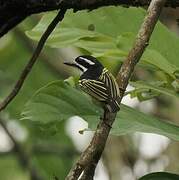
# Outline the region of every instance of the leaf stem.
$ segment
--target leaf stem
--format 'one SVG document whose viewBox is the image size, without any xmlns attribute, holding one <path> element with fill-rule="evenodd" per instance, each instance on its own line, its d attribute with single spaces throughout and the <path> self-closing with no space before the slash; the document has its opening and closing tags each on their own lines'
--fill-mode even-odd
<svg viewBox="0 0 179 180">
<path fill-rule="evenodd" d="M 64 17 L 64 15 L 66 11 L 66 9 L 61 9 L 63 10 L 60 10 L 56 17 L 55 17 L 47 28 L 45 32 L 43 34 L 39 41 L 37 46 L 32 56 L 25 67 L 21 74 L 12 90 L 6 98 L 0 104 L 0 111 L 1 111 L 6 108 L 9 103 L 13 100 L 20 90 L 24 82 L 31 70 L 33 66 L 37 60 L 38 57 L 43 48 L 45 43 L 49 36 L 55 28 L 59 22 L 60 20 L 61 22 Z"/>
</svg>

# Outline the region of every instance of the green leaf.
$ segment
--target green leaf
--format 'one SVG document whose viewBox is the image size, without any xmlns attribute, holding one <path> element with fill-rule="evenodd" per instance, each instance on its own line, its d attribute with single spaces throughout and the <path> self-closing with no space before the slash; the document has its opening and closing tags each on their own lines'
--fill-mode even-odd
<svg viewBox="0 0 179 180">
<path fill-rule="evenodd" d="M 112 133 L 116 135 L 123 135 L 129 133 L 139 132 L 154 133 L 163 135 L 168 137 L 174 140 L 179 140 L 179 126 L 177 126 L 173 124 L 168 121 L 164 120 L 162 120 L 153 116 L 143 113 L 125 105 L 121 105 L 121 109 L 119 113 L 117 114 L 117 118 L 113 126 Z"/>
<path fill-rule="evenodd" d="M 25 65 L 32 54 L 30 53 L 28 49 L 26 49 L 24 45 L 21 41 L 21 39 L 13 34 L 11 34 L 11 39 L 14 39 L 10 41 L 10 47 L 8 46 L 4 47 L 4 49 L 0 54 L 0 82 L 1 86 L 0 91 L 0 101 L 2 101 L 9 93 L 12 89 L 20 74 Z M 21 93 L 20 93 L 16 96 L 15 101 L 12 101 L 6 109 L 5 111 L 9 113 L 11 117 L 15 118 L 19 118 L 20 113 L 22 109 L 22 107 L 32 94 L 40 88 L 49 82 L 54 81 L 52 80 L 56 79 L 60 77 L 48 69 L 50 68 L 46 66 L 44 62 L 40 60 L 38 63 L 38 65 L 34 67 L 25 82 L 25 84 L 22 88 Z"/>
<path fill-rule="evenodd" d="M 63 81 L 57 81 L 49 84 L 38 91 L 27 104 L 22 114 L 23 115 L 22 119 L 30 120 L 32 121 L 41 123 L 43 125 L 48 124 L 48 128 L 52 124 L 61 122 L 71 117 L 76 115 L 81 117 L 88 122 L 91 129 L 94 129 L 99 121 L 99 117 L 102 115 L 102 111 L 100 107 L 94 104 L 89 96 L 74 88 L 69 85 Z M 159 119 L 145 114 L 124 105 L 121 105 L 121 109 L 117 116 L 117 117 L 112 129 L 112 134 L 118 135 L 122 135 L 135 132 L 142 132 L 155 133 L 163 135 L 175 140 L 179 140 L 179 127 L 166 121 L 163 121 Z"/>
<path fill-rule="evenodd" d="M 156 82 L 158 81 L 154 82 L 146 83 L 142 81 L 138 81 L 134 82 L 130 82 L 130 83 L 134 88 L 135 86 L 135 90 L 133 90 L 129 92 L 132 96 L 133 97 L 137 96 L 141 101 L 143 100 L 147 100 L 146 95 L 147 97 L 149 93 L 151 93 L 155 96 L 161 94 L 176 98 L 179 98 L 179 93 L 175 91 L 171 88 L 166 87 L 166 82 Z"/>
<path fill-rule="evenodd" d="M 154 172 L 156 173 L 151 173 L 144 176 L 138 179 L 141 180 L 178 180 L 179 179 L 179 175 L 166 172 Z"/>
<path fill-rule="evenodd" d="M 42 88 L 33 96 L 32 100 L 28 103 L 27 104 L 25 109 L 22 114 L 25 117 L 21 119 L 29 119 L 33 121 L 38 121 L 43 123 L 47 123 L 52 122 L 65 120 L 72 116 L 76 115 L 83 116 L 95 117 L 100 114 L 99 113 L 99 108 L 93 104 L 90 98 L 74 88 L 73 88 L 63 81 L 56 81 L 58 82 L 53 82 Z"/>
<path fill-rule="evenodd" d="M 156 66 L 158 69 L 166 73 L 173 78 L 175 78 L 175 74 L 179 69 L 175 66 L 168 62 L 166 58 L 159 53 L 158 51 L 150 49 L 147 49 L 143 55 L 142 57 L 143 61 L 144 62 L 149 64 L 150 65 Z"/>
<path fill-rule="evenodd" d="M 61 154 L 53 153 L 53 145 L 59 145 L 60 152 L 64 149 L 68 148 L 70 152 L 74 152 L 74 148 L 70 139 L 60 128 L 64 129 L 63 123 L 57 124 L 56 122 L 52 127 L 45 131 L 42 125 L 40 126 L 34 123 L 25 124 L 25 121 L 19 121 L 14 124 L 16 125 L 21 124 L 25 129 L 25 134 L 28 134 L 27 138 L 22 142 L 24 147 L 31 155 L 32 162 L 39 174 L 43 176 L 43 179 L 51 180 L 54 174 L 60 178 L 58 179 L 64 179 L 73 163 L 73 157 L 66 153 L 67 152 Z M 0 82 L 1 86 L 0 91 L 0 100 L 3 100 L 6 95 L 11 91 L 22 70 L 30 57 L 31 57 L 32 53 L 26 46 L 26 41 L 22 42 L 23 36 L 22 37 L 18 35 L 14 33 L 8 33 L 7 38 L 8 42 L 3 40 L 2 47 L 0 42 Z M 11 102 L 5 111 L 6 118 L 10 117 L 9 121 L 19 118 L 22 108 L 29 98 L 34 93 L 41 87 L 55 79 L 59 79 L 60 77 L 40 58 L 38 63 L 33 67 L 31 72 L 25 82 L 23 87 L 16 97 L 14 101 Z M 0 156 L 0 179 L 5 180 L 30 180 L 29 173 L 23 169 L 19 163 L 15 153 L 5 152 L 5 154 Z M 52 148 L 52 152 L 41 152 L 45 150 L 44 146 L 40 149 L 30 149 L 38 143 L 44 145 L 50 145 L 47 147 Z M 53 134 L 57 126 L 59 131 L 60 129 L 60 134 Z M 49 49 L 46 49 L 46 52 L 49 52 Z M 12 156 L 7 155 L 12 153 Z M 21 133 L 21 127 L 20 130 Z"/>
<path fill-rule="evenodd" d="M 131 48 L 138 30 L 144 18 L 146 13 L 143 9 L 137 8 L 108 7 L 107 7 L 103 7 L 91 12 L 84 11 L 80 11 L 74 14 L 72 11 L 68 11 L 68 12 L 62 22 L 51 35 L 47 43 L 49 46 L 57 48 L 71 46 L 77 47 L 86 51 L 96 57 L 100 58 L 100 60 L 108 59 L 108 61 L 123 61 L 127 55 L 130 48 Z M 158 23 L 151 38 L 149 47 L 144 54 L 142 58 L 143 60 L 142 62 L 146 64 L 151 65 L 160 70 L 164 72 L 174 79 L 176 79 L 176 73 L 179 72 L 178 53 L 176 50 L 179 49 L 179 40 L 177 36 L 171 32 L 168 31 L 165 26 L 160 23 Z M 48 13 L 50 14 L 45 14 L 41 20 L 35 28 L 27 32 L 27 35 L 31 38 L 35 40 L 39 40 L 40 36 L 51 20 L 55 15 L 55 13 Z M 131 23 L 127 23 L 129 22 L 124 20 L 130 19 Z M 168 43 L 161 43 L 166 42 Z"/>
</svg>

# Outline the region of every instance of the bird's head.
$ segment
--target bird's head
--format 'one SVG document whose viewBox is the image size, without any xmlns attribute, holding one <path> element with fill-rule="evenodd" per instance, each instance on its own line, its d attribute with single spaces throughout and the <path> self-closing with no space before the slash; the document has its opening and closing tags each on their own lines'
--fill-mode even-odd
<svg viewBox="0 0 179 180">
<path fill-rule="evenodd" d="M 79 69 L 83 72 L 86 72 L 88 69 L 93 68 L 103 68 L 102 64 L 98 61 L 95 57 L 87 55 L 81 55 L 83 56 L 79 56 L 73 61 L 75 62 L 70 63 L 72 62 L 64 62 L 64 64 L 75 67 Z"/>
</svg>

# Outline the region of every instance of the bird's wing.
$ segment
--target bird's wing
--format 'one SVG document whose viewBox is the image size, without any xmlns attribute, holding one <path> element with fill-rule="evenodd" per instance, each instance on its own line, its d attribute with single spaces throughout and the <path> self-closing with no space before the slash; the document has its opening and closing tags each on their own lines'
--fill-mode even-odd
<svg viewBox="0 0 179 180">
<path fill-rule="evenodd" d="M 82 89 L 83 90 L 90 95 L 100 101 L 107 101 L 108 99 L 108 89 L 104 83 L 104 82 L 99 81 L 97 80 L 83 79 L 79 81 L 79 84 Z"/>
<path fill-rule="evenodd" d="M 109 72 L 108 71 L 105 67 L 100 77 L 98 78 L 103 82 L 105 82 L 103 83 L 107 85 L 106 86 L 109 90 L 111 97 L 114 99 L 118 98 L 120 95 L 119 88 L 117 83 L 113 75 Z"/>
</svg>

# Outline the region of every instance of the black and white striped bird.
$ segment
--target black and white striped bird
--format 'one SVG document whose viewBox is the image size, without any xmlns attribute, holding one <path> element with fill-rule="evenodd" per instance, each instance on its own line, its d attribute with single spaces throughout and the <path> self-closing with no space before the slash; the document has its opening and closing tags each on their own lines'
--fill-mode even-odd
<svg viewBox="0 0 179 180">
<path fill-rule="evenodd" d="M 105 68 L 103 66 L 97 59 L 92 56 L 86 55 L 81 56 L 77 57 L 73 63 L 67 62 L 64 63 L 64 64 L 75 67 L 81 70 L 82 71 L 82 75 L 81 75 L 79 80 L 79 84 L 82 90 L 90 95 L 97 100 L 106 104 L 106 106 L 110 112 L 116 112 L 120 109 L 119 105 L 120 93 L 118 85 L 113 75 Z"/>
</svg>

